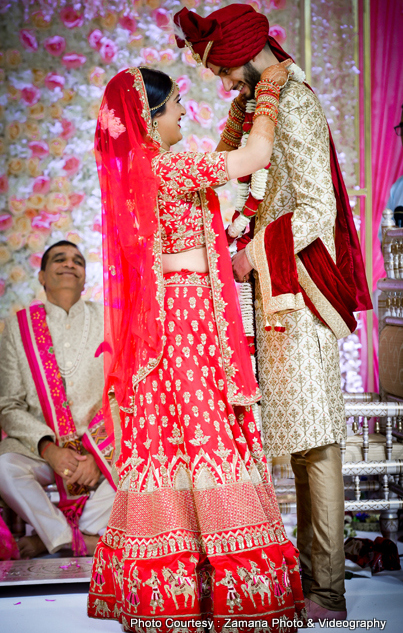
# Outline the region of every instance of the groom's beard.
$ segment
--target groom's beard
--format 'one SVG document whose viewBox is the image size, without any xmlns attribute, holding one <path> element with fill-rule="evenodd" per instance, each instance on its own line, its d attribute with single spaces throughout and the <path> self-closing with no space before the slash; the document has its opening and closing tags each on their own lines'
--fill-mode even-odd
<svg viewBox="0 0 403 633">
<path fill-rule="evenodd" d="M 247 62 L 249 63 L 244 64 L 243 69 L 244 82 L 247 86 L 249 90 L 248 94 L 244 96 L 246 96 L 247 100 L 254 99 L 254 95 L 256 86 L 260 79 L 260 74 L 258 70 L 253 66 L 251 62 Z"/>
</svg>

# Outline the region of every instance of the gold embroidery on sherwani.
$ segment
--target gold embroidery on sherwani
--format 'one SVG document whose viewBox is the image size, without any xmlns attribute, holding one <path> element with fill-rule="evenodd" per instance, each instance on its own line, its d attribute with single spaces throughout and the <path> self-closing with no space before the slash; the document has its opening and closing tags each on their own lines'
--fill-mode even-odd
<svg viewBox="0 0 403 633">
<path fill-rule="evenodd" d="M 296 260 L 299 282 L 306 292 L 309 298 L 311 299 L 321 316 L 326 322 L 335 335 L 337 339 L 346 337 L 351 333 L 348 327 L 337 311 L 318 288 L 309 275 L 305 267 L 297 255 Z"/>
<path fill-rule="evenodd" d="M 264 316 L 260 310 L 257 311 L 257 341 L 260 384 L 263 393 L 262 410 L 264 448 L 268 455 L 275 456 L 309 449 L 313 447 L 338 442 L 345 437 L 345 415 L 344 402 L 340 386 L 339 352 L 336 338 L 333 333 L 310 312 L 308 308 L 281 316 L 281 321 L 287 331 L 283 334 L 274 331 L 277 315 Z M 273 328 L 268 333 L 265 329 L 266 319 Z"/>
<path fill-rule="evenodd" d="M 345 433 L 344 403 L 340 386 L 339 353 L 336 339 L 333 333 L 306 308 L 282 316 L 281 320 L 286 329 L 284 333 L 274 332 L 277 315 L 265 314 L 263 306 L 264 280 L 256 273 L 256 329 L 260 386 L 263 392 L 262 411 L 264 447 L 267 454 L 275 456 L 341 441 Z M 320 237 L 335 261 L 334 229 L 336 206 L 330 168 L 328 128 L 324 114 L 317 98 L 306 86 L 290 80 L 282 92 L 280 99 L 279 117 L 268 176 L 267 194 L 258 211 L 255 235 L 268 224 L 286 213 L 293 212 L 292 224 L 295 254 Z M 272 327 L 271 331 L 265 331 L 266 319 Z"/>
<path fill-rule="evenodd" d="M 274 297 L 272 295 L 271 275 L 267 260 L 265 248 L 265 228 L 258 232 L 252 241 L 253 247 L 253 255 L 259 277 L 263 303 L 263 308 L 264 314 L 269 314 L 303 309 L 305 304 L 302 293 L 293 294 L 287 293 Z"/>
</svg>

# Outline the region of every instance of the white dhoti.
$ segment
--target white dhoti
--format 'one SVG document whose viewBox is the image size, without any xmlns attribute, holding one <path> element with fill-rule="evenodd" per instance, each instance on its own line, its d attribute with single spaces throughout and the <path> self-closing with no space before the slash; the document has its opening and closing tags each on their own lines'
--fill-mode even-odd
<svg viewBox="0 0 403 633">
<path fill-rule="evenodd" d="M 64 547 L 70 547 L 72 540 L 72 531 L 63 513 L 50 500 L 43 487 L 56 482 L 54 472 L 47 463 L 15 453 L 7 453 L 0 456 L 0 495 L 13 511 L 17 513 L 24 521 L 32 526 L 50 553 L 54 553 Z M 81 532 L 91 535 L 99 534 L 107 525 L 115 496 L 115 492 L 107 480 L 101 475 L 99 486 L 92 493 L 85 505 L 83 512 L 79 520 L 79 528 Z"/>
</svg>

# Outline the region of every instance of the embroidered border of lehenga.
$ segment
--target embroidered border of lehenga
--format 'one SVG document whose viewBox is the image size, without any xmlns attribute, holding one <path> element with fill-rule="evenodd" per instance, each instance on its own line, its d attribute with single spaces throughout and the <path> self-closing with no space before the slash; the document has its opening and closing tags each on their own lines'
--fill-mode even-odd
<svg viewBox="0 0 403 633">
<path fill-rule="evenodd" d="M 130 411 L 122 412 L 122 451 L 117 464 L 120 482 L 109 523 L 95 554 L 89 598 L 89 616 L 119 619 L 126 630 L 143 631 L 141 624 L 130 626 L 131 620 L 154 620 L 159 622 L 158 631 L 173 630 L 166 622 L 177 620 L 187 623 L 203 618 L 211 619 L 218 632 L 229 618 L 256 622 L 255 631 L 263 621 L 271 623 L 263 630 L 278 631 L 278 625 L 271 625 L 273 618 L 292 620 L 300 616 L 304 605 L 299 574 L 298 555 L 285 533 L 251 407 L 234 407 L 228 402 L 226 377 L 222 361 L 209 276 L 195 273 L 172 273 L 165 276 L 166 341 L 161 362 L 136 388 Z M 196 631 L 197 626 L 187 626 L 181 630 Z"/>
</svg>

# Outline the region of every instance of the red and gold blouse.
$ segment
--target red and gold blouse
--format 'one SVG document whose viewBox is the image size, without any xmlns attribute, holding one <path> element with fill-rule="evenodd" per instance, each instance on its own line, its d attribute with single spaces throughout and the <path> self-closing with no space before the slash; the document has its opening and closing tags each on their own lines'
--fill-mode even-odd
<svg viewBox="0 0 403 633">
<path fill-rule="evenodd" d="M 203 215 L 199 191 L 212 186 L 222 185 L 229 180 L 226 163 L 227 152 L 198 153 L 188 152 L 175 153 L 166 152 L 157 156 L 152 163 L 155 174 L 160 177 L 160 185 L 158 193 L 158 201 L 163 253 L 176 253 L 202 247 L 206 245 L 204 230 Z"/>
</svg>

